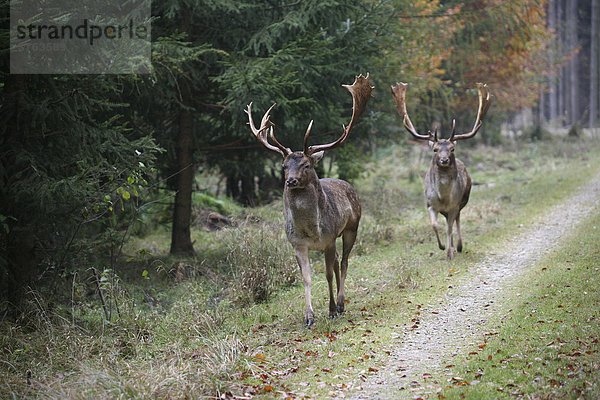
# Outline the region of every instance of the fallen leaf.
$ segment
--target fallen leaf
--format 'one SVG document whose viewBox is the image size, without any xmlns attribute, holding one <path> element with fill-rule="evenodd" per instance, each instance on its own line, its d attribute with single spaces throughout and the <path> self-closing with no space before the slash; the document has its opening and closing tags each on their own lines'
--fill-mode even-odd
<svg viewBox="0 0 600 400">
<path fill-rule="evenodd" d="M 273 386 L 269 385 L 268 385 L 264 387 L 264 391 L 269 392 L 270 392 L 274 390 Z"/>
</svg>

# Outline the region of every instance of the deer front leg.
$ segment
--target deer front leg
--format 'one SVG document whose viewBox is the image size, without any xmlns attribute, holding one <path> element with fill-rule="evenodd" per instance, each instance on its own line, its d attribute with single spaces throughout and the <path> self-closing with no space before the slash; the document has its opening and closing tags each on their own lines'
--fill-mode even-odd
<svg viewBox="0 0 600 400">
<path fill-rule="evenodd" d="M 453 230 L 454 221 L 456 217 L 453 213 L 448 213 L 447 220 L 447 260 L 451 260 L 453 259 L 455 254 L 455 250 L 453 244 L 452 230 Z"/>
<path fill-rule="evenodd" d="M 335 318 L 337 315 L 336 303 L 335 303 L 333 282 L 334 274 L 336 279 L 336 285 L 340 286 L 339 285 L 340 277 L 338 257 L 335 245 L 335 242 L 327 248 L 325 250 L 326 276 L 328 284 L 329 294 L 329 318 Z"/>
<path fill-rule="evenodd" d="M 295 250 L 295 255 L 298 263 L 300 267 L 303 279 L 305 294 L 305 309 L 304 318 L 305 326 L 311 326 L 314 322 L 314 314 L 313 309 L 311 303 L 311 269 L 308 254 L 308 247 L 296 247 Z"/>
<path fill-rule="evenodd" d="M 460 227 L 460 212 L 459 212 L 456 217 L 456 221 L 457 237 L 457 250 L 458 252 L 462 252 L 462 239 Z"/>
<path fill-rule="evenodd" d="M 441 250 L 445 250 L 444 246 L 441 242 L 438 231 L 437 212 L 430 206 L 429 205 L 428 210 L 432 227 L 434 231 L 438 244 L 438 245 Z"/>
</svg>

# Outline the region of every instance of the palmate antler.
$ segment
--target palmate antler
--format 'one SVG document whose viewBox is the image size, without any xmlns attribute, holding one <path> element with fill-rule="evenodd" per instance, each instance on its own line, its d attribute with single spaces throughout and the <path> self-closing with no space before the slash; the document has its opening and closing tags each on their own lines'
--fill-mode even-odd
<svg viewBox="0 0 600 400">
<path fill-rule="evenodd" d="M 353 85 L 341 85 L 344 87 L 350 92 L 353 98 L 353 110 L 350 122 L 347 126 L 342 126 L 343 132 L 341 136 L 335 141 L 328 144 L 308 146 L 308 139 L 312 125 L 312 121 L 310 123 L 304 138 L 304 152 L 306 155 L 310 155 L 320 151 L 328 150 L 336 147 L 344 143 L 347 139 L 350 132 L 364 111 L 368 100 L 372 97 L 372 90 L 375 88 L 370 85 L 369 77 L 370 79 L 369 72 L 365 77 L 361 74 L 355 78 Z"/>
<path fill-rule="evenodd" d="M 270 113 L 277 103 L 274 103 L 266 112 L 262 118 L 260 128 L 257 129 L 254 124 L 252 116 L 252 101 L 244 112 L 248 115 L 249 121 L 248 123 L 254 136 L 268 149 L 279 153 L 284 157 L 292 153 L 290 149 L 283 146 L 274 138 L 273 129 L 274 124 L 270 121 Z M 272 139 L 275 144 L 275 147 L 269 143 L 267 137 L 267 130 L 269 130 Z"/>
<path fill-rule="evenodd" d="M 417 133 L 408 115 L 406 108 L 406 91 L 408 84 L 399 82 L 391 88 L 393 98 L 397 108 L 398 112 L 403 119 L 403 123 L 408 132 L 412 134 L 417 139 L 433 141 L 437 141 L 437 131 L 433 134 L 429 131 L 427 135 Z M 491 94 L 487 85 L 481 83 L 477 83 L 479 98 L 479 105 L 476 120 L 472 130 L 468 133 L 455 135 L 455 120 L 453 120 L 450 141 L 454 141 L 466 139 L 473 137 L 478 131 L 482 125 L 483 119 L 489 109 L 491 102 Z"/>
<path fill-rule="evenodd" d="M 475 122 L 472 131 L 464 134 L 456 135 L 454 133 L 454 123 L 450 141 L 454 141 L 466 139 L 473 137 L 478 131 L 482 125 L 484 116 L 485 116 L 491 104 L 491 94 L 487 85 L 488 84 L 477 83 L 479 100 L 479 104 L 476 121 Z"/>
<path fill-rule="evenodd" d="M 415 138 L 423 140 L 433 140 L 433 136 L 429 130 L 428 135 L 424 135 L 417 133 L 408 115 L 406 107 L 406 92 L 408 84 L 406 83 L 399 82 L 391 88 L 393 98 L 397 108 L 398 112 L 403 119 L 403 123 L 408 132 L 412 134 Z"/>
<path fill-rule="evenodd" d="M 353 111 L 349 126 L 343 126 L 343 132 L 340 138 L 335 141 L 328 144 L 308 146 L 308 141 L 313 122 L 310 122 L 304 137 L 304 154 L 311 155 L 317 152 L 332 149 L 344 143 L 347 139 L 352 129 L 365 109 L 374 87 L 370 86 L 369 77 L 368 72 L 366 78 L 362 74 L 357 76 L 353 85 L 342 85 L 352 94 L 353 100 Z M 279 153 L 284 157 L 292 153 L 292 150 L 280 144 L 275 137 L 273 130 L 274 125 L 270 120 L 270 113 L 275 104 L 270 107 L 264 115 L 262 119 L 260 129 L 255 127 L 252 116 L 251 102 L 244 111 L 248 114 L 250 127 L 255 137 L 268 149 Z M 269 135 L 274 145 L 269 143 L 267 137 L 267 130 L 269 131 Z"/>
</svg>

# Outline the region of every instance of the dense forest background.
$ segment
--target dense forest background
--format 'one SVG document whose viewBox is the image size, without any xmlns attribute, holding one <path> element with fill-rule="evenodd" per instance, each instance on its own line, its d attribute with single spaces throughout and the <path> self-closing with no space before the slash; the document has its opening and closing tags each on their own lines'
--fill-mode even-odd
<svg viewBox="0 0 600 400">
<path fill-rule="evenodd" d="M 168 211 L 158 216 L 172 225 L 171 254 L 187 256 L 195 254 L 190 232 L 193 193 L 206 194 L 206 201 L 222 192 L 244 205 L 257 205 L 270 200 L 281 186 L 280 159 L 266 151 L 249 133 L 244 107 L 251 102 L 257 115 L 277 102 L 273 115 L 279 140 L 295 150 L 301 148 L 302 135 L 309 121 L 315 120 L 312 141 L 324 142 L 336 136 L 351 111 L 351 100 L 340 84 L 351 84 L 357 74 L 370 72 L 376 95 L 348 143 L 323 163 L 321 177 L 334 170 L 340 178 L 351 180 L 361 174 L 360 157 L 369 157 L 377 147 L 407 139 L 400 131 L 388 88 L 397 81 L 408 82 L 413 121 L 420 130 L 435 124 L 444 130 L 455 117 L 458 131 L 470 129 L 476 107 L 475 82 L 487 82 L 495 96 L 486 124 L 476 139 L 492 144 L 503 140 L 501 126 L 528 109 L 532 116 L 531 139 L 541 139 L 546 129 L 566 128 L 573 136 L 600 125 L 598 0 L 534 0 L 512 1 L 488 0 L 352 0 L 304 1 L 166 0 L 153 3 L 152 73 L 147 75 L 17 75 L 9 73 L 8 1 L 2 1 L 1 109 L 0 166 L 0 293 L 7 310 L 17 306 L 25 287 L 65 279 L 78 270 L 109 269 L 119 262 L 127 238 L 148 228 L 151 213 L 159 204 Z M 201 172 L 219 177 L 217 189 L 200 188 L 195 178 Z"/>
</svg>

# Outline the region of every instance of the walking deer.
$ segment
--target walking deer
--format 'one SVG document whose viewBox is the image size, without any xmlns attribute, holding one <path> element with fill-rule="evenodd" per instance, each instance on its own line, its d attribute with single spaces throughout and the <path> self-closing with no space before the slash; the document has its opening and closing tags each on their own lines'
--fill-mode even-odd
<svg viewBox="0 0 600 400">
<path fill-rule="evenodd" d="M 449 139 L 438 139 L 437 128 L 432 135 L 430 130 L 427 135 L 417 133 L 407 113 L 405 100 L 407 84 L 398 82 L 392 89 L 392 93 L 398 112 L 403 119 L 404 126 L 413 137 L 422 140 L 428 140 L 429 146 L 433 151 L 433 156 L 425 180 L 425 193 L 426 203 L 433 229 L 437 239 L 438 245 L 441 250 L 447 249 L 447 260 L 454 259 L 455 251 L 453 245 L 452 230 L 455 221 L 456 223 L 458 252 L 462 252 L 462 240 L 460 228 L 460 213 L 467 203 L 469 199 L 472 184 L 471 179 L 463 163 L 454 156 L 456 141 L 472 138 L 480 128 L 491 103 L 491 95 L 487 86 L 478 82 L 479 106 L 475 123 L 471 131 L 464 134 L 455 134 L 455 119 L 452 124 L 452 131 Z M 442 244 L 438 232 L 437 213 L 444 215 L 447 221 L 446 240 L 446 247 Z"/>
<path fill-rule="evenodd" d="M 349 183 L 338 179 L 319 179 L 313 166 L 323 157 L 324 151 L 332 149 L 343 144 L 347 139 L 350 132 L 365 109 L 372 92 L 368 73 L 366 77 L 359 75 L 352 85 L 342 85 L 350 91 L 353 98 L 352 116 L 348 126 L 342 126 L 342 135 L 336 140 L 328 144 L 308 146 L 313 121 L 310 122 L 304 137 L 304 151 L 292 151 L 278 142 L 273 131 L 274 124 L 270 120 L 270 113 L 275 104 L 268 109 L 263 117 L 259 128 L 255 127 L 252 117 L 252 102 L 245 111 L 248 115 L 251 131 L 266 148 L 284 156 L 283 167 L 285 176 L 284 203 L 285 227 L 288 240 L 292 245 L 302 274 L 305 292 L 305 303 L 304 322 L 307 327 L 314 323 L 314 314 L 311 302 L 311 268 L 308 255 L 309 250 L 323 251 L 325 255 L 326 273 L 329 289 L 329 317 L 333 318 L 344 311 L 345 300 L 344 287 L 348 264 L 348 258 L 355 241 L 361 215 L 361 205 L 357 194 Z M 336 249 L 336 238 L 342 236 L 343 245 L 341 272 Z M 334 299 L 333 284 L 334 274 L 337 288 L 337 304 Z M 272 143 L 267 140 L 267 130 Z"/>
</svg>

